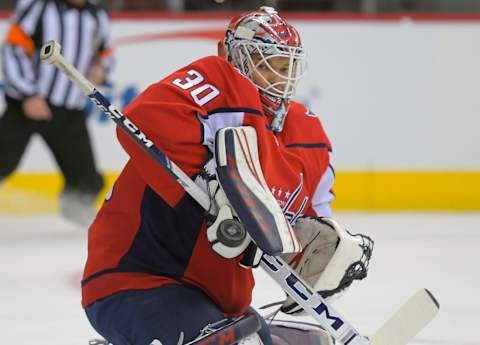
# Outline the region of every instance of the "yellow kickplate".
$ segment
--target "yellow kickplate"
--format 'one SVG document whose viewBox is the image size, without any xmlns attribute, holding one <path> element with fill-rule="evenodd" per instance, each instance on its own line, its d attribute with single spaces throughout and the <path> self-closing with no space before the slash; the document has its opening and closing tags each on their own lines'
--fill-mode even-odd
<svg viewBox="0 0 480 345">
<path fill-rule="evenodd" d="M 337 210 L 406 211 L 480 211 L 480 171 L 453 171 L 438 172 L 416 171 L 412 172 L 380 171 L 376 172 L 340 171 L 336 176 L 334 191 L 337 197 L 332 207 Z"/>
<path fill-rule="evenodd" d="M 0 185 L 0 215 L 26 215 L 56 213 L 58 210 L 58 196 L 63 187 L 64 182 L 61 175 L 54 173 L 31 173 L 29 174 L 20 173 L 10 176 L 4 183 Z M 106 194 L 113 184 L 119 173 L 109 173 L 104 175 L 105 182 L 105 186 L 98 198 L 97 204 L 100 205 Z"/>
<path fill-rule="evenodd" d="M 338 171 L 336 177 L 334 188 L 336 200 L 332 203 L 334 210 L 348 211 L 352 210 L 365 211 L 480 211 L 480 171 L 450 172 L 434 172 L 418 171 L 414 172 L 380 171 L 371 172 L 359 171 Z M 40 214 L 57 212 L 58 207 L 57 197 L 63 186 L 63 180 L 60 175 L 52 173 L 40 174 L 14 174 L 0 186 L 0 214 Z M 119 174 L 115 171 L 104 175 L 106 183 L 104 189 L 97 200 L 99 206 Z"/>
</svg>

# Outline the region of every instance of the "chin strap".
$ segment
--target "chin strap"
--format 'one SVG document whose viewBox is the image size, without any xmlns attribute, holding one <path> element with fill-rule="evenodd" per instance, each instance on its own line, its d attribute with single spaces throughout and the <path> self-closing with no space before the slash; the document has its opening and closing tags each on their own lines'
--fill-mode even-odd
<svg viewBox="0 0 480 345">
<path fill-rule="evenodd" d="M 289 106 L 288 101 L 281 98 L 269 95 L 264 92 L 260 92 L 260 98 L 264 111 L 266 115 L 272 118 L 270 129 L 275 132 L 281 132 L 283 128 L 284 124 L 288 111 Z"/>
</svg>

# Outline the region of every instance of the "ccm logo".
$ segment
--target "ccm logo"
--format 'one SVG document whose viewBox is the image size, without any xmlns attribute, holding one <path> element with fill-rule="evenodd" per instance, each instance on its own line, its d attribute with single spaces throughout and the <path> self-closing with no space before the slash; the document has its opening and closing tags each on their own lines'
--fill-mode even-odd
<svg viewBox="0 0 480 345">
<path fill-rule="evenodd" d="M 92 101 L 96 103 L 100 109 L 111 117 L 115 121 L 121 121 L 124 127 L 126 128 L 142 142 L 146 147 L 150 147 L 154 145 L 152 141 L 147 138 L 145 134 L 138 129 L 134 124 L 112 105 L 108 104 L 108 101 L 101 96 L 101 95 L 97 93 L 91 96 Z"/>
<path fill-rule="evenodd" d="M 331 315 L 327 306 L 314 294 L 309 288 L 292 273 L 290 273 L 286 278 L 278 277 L 280 279 L 285 279 L 286 284 L 295 294 L 294 300 L 299 301 L 299 299 L 303 300 L 310 307 L 320 316 L 325 318 L 327 322 L 331 322 L 330 325 L 336 331 L 344 325 L 344 321 L 338 317 Z M 264 255 L 262 259 L 263 263 L 265 263 L 272 272 L 278 273 L 287 272 L 280 261 L 276 260 L 274 257 L 269 257 Z"/>
</svg>

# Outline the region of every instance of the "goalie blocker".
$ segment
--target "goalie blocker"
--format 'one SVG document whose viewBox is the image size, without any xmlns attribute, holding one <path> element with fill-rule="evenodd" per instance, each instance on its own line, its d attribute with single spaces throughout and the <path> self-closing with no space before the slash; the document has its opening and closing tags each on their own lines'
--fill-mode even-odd
<svg viewBox="0 0 480 345">
<path fill-rule="evenodd" d="M 285 217 L 277 201 L 271 193 L 263 175 L 258 154 L 256 130 L 251 127 L 232 127 L 219 130 L 216 135 L 215 146 L 216 174 L 217 180 L 221 187 L 221 197 L 216 196 L 214 201 L 219 209 L 217 219 L 208 229 L 207 235 L 213 249 L 224 257 L 231 258 L 239 255 L 245 251 L 252 240 L 260 250 L 270 255 L 277 255 L 287 253 L 295 253 L 301 251 L 301 247 L 289 223 Z M 242 225 L 232 223 L 232 218 L 238 218 Z M 231 223 L 227 227 L 226 222 Z"/>
</svg>

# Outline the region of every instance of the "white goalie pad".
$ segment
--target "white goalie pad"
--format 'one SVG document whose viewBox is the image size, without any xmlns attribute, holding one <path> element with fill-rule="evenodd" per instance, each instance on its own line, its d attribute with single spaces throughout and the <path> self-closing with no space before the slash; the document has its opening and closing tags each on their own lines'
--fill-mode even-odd
<svg viewBox="0 0 480 345">
<path fill-rule="evenodd" d="M 334 345 L 334 342 L 331 336 L 323 329 L 318 325 L 302 322 L 275 320 L 271 322 L 268 320 L 273 345 Z"/>
<path fill-rule="evenodd" d="M 222 129 L 217 132 L 215 146 L 215 157 L 217 165 L 216 172 L 217 178 L 230 204 L 238 217 L 255 243 L 261 250 L 269 255 L 278 255 L 284 253 L 293 253 L 301 251 L 301 247 L 289 223 L 285 217 L 277 201 L 271 193 L 263 175 L 258 152 L 256 130 L 252 127 L 230 127 Z"/>
</svg>

